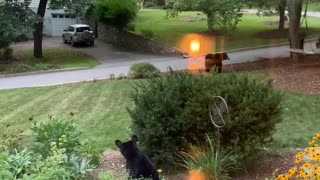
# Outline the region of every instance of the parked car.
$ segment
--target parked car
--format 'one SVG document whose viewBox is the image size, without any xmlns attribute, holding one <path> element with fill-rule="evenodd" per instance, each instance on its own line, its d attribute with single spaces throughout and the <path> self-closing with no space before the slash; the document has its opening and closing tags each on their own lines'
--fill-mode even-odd
<svg viewBox="0 0 320 180">
<path fill-rule="evenodd" d="M 88 43 L 88 44 L 93 46 L 95 37 L 93 32 L 90 26 L 85 24 L 76 24 L 68 26 L 68 28 L 64 30 L 62 37 L 64 43 L 69 43 L 73 46 L 74 46 L 79 43 Z"/>
</svg>

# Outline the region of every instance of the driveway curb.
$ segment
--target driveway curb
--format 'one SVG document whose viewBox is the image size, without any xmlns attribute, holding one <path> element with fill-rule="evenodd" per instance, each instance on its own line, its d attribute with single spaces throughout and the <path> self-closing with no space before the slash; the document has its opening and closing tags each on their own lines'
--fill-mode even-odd
<svg viewBox="0 0 320 180">
<path fill-rule="evenodd" d="M 47 70 L 37 71 L 21 73 L 10 74 L 0 75 L 0 78 L 5 78 L 9 77 L 22 76 L 29 75 L 40 74 L 44 74 L 58 72 L 72 71 L 83 70 L 90 69 L 92 68 L 84 67 L 80 67 L 76 68 L 76 67 L 74 68 L 67 68 L 59 69 Z"/>
</svg>

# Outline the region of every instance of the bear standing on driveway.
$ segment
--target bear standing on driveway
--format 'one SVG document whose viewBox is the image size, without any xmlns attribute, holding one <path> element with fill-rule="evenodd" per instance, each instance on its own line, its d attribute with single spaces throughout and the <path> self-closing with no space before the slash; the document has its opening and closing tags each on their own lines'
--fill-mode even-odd
<svg viewBox="0 0 320 180">
<path fill-rule="evenodd" d="M 159 180 L 159 176 L 157 171 L 156 169 L 150 160 L 137 148 L 136 143 L 138 141 L 138 137 L 136 135 L 132 135 L 132 140 L 127 142 L 123 143 L 119 140 L 115 141 L 116 146 L 120 149 L 121 153 L 125 158 L 127 162 L 127 166 L 126 167 L 129 172 L 130 176 L 135 179 L 136 178 L 151 178 L 154 180 Z"/>
<path fill-rule="evenodd" d="M 225 60 L 229 60 L 229 57 L 226 52 L 222 52 L 218 53 L 212 54 L 207 54 L 205 57 L 205 68 L 206 72 L 209 72 L 215 65 L 215 67 L 214 71 L 220 73 L 221 73 L 222 69 L 222 61 Z"/>
</svg>

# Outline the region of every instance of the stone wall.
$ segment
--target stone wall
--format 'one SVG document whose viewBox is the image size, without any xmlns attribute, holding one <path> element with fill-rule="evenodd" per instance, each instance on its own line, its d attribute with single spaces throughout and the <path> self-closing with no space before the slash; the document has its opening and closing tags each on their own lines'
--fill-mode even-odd
<svg viewBox="0 0 320 180">
<path fill-rule="evenodd" d="M 178 50 L 178 49 L 166 46 L 158 42 L 130 32 L 120 31 L 117 29 L 111 26 L 106 25 L 99 23 L 98 28 L 99 39 L 107 43 L 129 50 L 144 52 L 157 54 L 166 55 L 183 55 L 182 51 Z"/>
</svg>

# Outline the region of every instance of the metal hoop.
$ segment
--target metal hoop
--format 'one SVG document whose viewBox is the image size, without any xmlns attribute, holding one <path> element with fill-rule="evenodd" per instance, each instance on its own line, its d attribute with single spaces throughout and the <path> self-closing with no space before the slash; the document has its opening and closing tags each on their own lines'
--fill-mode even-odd
<svg viewBox="0 0 320 180">
<path fill-rule="evenodd" d="M 225 106 L 226 110 L 226 115 L 229 115 L 229 109 L 227 104 L 225 100 L 225 99 L 220 96 L 214 96 L 212 100 L 214 102 L 209 105 L 209 113 L 211 121 L 215 127 L 219 129 L 225 126 L 226 122 L 223 116 L 223 113 L 225 112 L 221 112 L 221 108 L 219 107 L 218 106 L 216 101 L 214 100 L 217 99 L 221 100 L 221 102 L 219 106 L 221 106 L 221 103 Z M 217 116 L 219 116 L 222 122 L 222 125 L 219 125 L 215 122 L 214 117 L 215 116 L 219 115 Z M 212 112 L 214 107 L 217 113 Z M 218 115 L 215 115 L 216 114 Z"/>
</svg>

